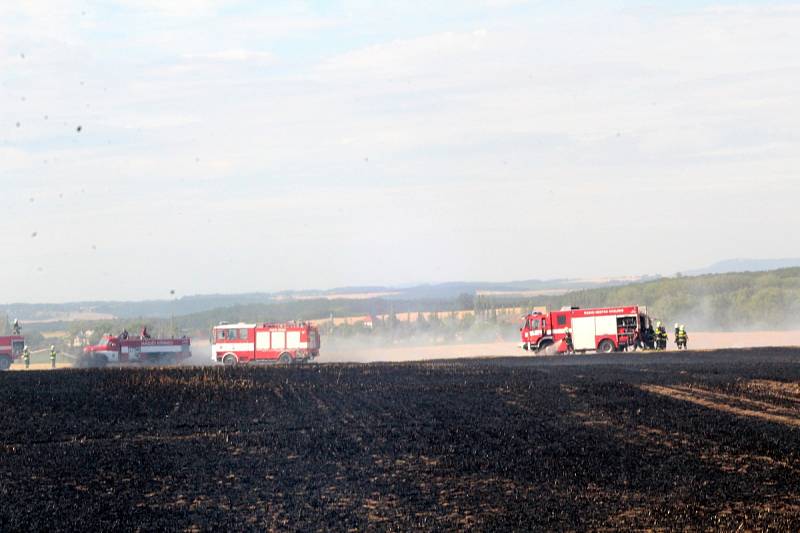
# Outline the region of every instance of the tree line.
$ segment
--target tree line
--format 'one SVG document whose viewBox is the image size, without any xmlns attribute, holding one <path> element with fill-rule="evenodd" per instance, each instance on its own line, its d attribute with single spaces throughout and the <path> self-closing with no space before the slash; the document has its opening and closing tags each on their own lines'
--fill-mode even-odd
<svg viewBox="0 0 800 533">
<path fill-rule="evenodd" d="M 116 334 L 125 329 L 136 335 L 144 325 L 156 336 L 208 336 L 212 326 L 221 322 L 259 322 L 310 321 L 353 316 L 387 316 L 385 320 L 374 320 L 372 329 L 359 325 L 331 325 L 325 333 L 335 337 L 359 335 L 388 336 L 393 339 L 417 337 L 438 338 L 480 336 L 482 341 L 492 337 L 514 338 L 521 317 L 505 315 L 503 309 L 511 307 L 531 308 L 545 306 L 555 310 L 565 306 L 598 307 L 629 305 L 647 305 L 650 314 L 667 322 L 685 323 L 691 329 L 728 330 L 786 329 L 800 327 L 800 267 L 773 271 L 706 275 L 693 277 L 676 276 L 621 286 L 581 290 L 558 295 L 549 295 L 530 298 L 515 296 L 486 296 L 465 293 L 450 299 L 393 300 L 380 298 L 357 300 L 312 299 L 235 305 L 169 318 L 147 318 L 79 321 L 44 324 L 25 329 L 26 334 L 42 331 L 66 331 L 69 342 L 90 330 L 89 342 L 95 342 L 106 333 Z M 397 314 L 420 313 L 418 320 L 406 322 L 397 319 Z M 470 315 L 459 315 L 455 311 L 472 310 Z M 44 342 L 40 334 L 35 341 Z M 433 313 L 429 319 L 422 313 Z"/>
</svg>

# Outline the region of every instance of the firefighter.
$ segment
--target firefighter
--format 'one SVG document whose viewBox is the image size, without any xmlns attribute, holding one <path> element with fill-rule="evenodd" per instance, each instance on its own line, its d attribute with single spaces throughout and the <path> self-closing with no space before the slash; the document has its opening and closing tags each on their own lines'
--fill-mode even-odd
<svg viewBox="0 0 800 533">
<path fill-rule="evenodd" d="M 571 331 L 568 327 L 565 332 L 564 342 L 566 347 L 566 354 L 574 354 L 574 348 L 572 335 Z"/>
<path fill-rule="evenodd" d="M 667 332 L 665 326 L 661 325 L 659 328 L 659 349 L 666 350 L 667 346 L 668 340 Z"/>
<path fill-rule="evenodd" d="M 28 346 L 26 345 L 23 350 L 23 359 L 25 366 L 26 369 L 28 369 L 30 364 L 30 352 Z"/>
<path fill-rule="evenodd" d="M 18 319 L 15 319 L 12 326 L 14 335 L 20 335 L 21 333 L 21 327 L 19 323 Z"/>
<path fill-rule="evenodd" d="M 688 336 L 685 329 L 685 325 L 680 325 L 677 331 L 676 336 L 675 342 L 679 350 L 682 349 L 688 349 Z"/>
<path fill-rule="evenodd" d="M 142 329 L 141 334 L 141 338 L 144 339 L 149 339 L 151 338 L 147 330 L 147 326 L 144 326 Z"/>
<path fill-rule="evenodd" d="M 653 333 L 652 342 L 654 350 L 660 350 L 660 338 L 661 330 L 662 326 L 660 321 L 657 321 L 653 329 Z"/>
<path fill-rule="evenodd" d="M 679 330 L 679 325 L 680 324 L 676 323 L 674 325 L 674 334 L 676 338 L 677 338 Z"/>
<path fill-rule="evenodd" d="M 653 336 L 652 341 L 654 350 L 659 350 L 660 348 L 661 321 L 657 321 L 654 326 L 653 331 Z"/>
<path fill-rule="evenodd" d="M 51 344 L 50 349 L 50 355 L 51 369 L 55 369 L 56 367 L 56 353 L 55 346 Z"/>
<path fill-rule="evenodd" d="M 651 322 L 643 332 L 643 349 L 655 349 L 655 331 Z"/>
<path fill-rule="evenodd" d="M 121 340 L 127 340 L 129 336 L 127 329 L 123 328 L 122 332 L 120 333 L 119 338 Z"/>
</svg>

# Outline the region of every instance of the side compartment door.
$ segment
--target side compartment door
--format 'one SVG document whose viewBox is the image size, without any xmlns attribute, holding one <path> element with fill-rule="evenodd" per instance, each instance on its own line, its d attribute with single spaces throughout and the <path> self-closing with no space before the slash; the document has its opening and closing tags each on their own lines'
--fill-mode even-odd
<svg viewBox="0 0 800 533">
<path fill-rule="evenodd" d="M 273 352 L 273 358 L 277 359 L 282 352 L 286 349 L 286 331 L 271 331 L 271 349 Z"/>
<path fill-rule="evenodd" d="M 264 331 L 256 330 L 255 337 L 255 359 L 262 360 L 273 358 L 271 355 L 270 335 L 270 331 Z"/>
<path fill-rule="evenodd" d="M 25 345 L 24 341 L 20 340 L 13 340 L 11 347 L 11 354 L 12 358 L 16 358 L 21 356 L 24 350 L 24 345 Z"/>
<path fill-rule="evenodd" d="M 297 330 L 291 331 L 286 331 L 286 346 L 287 350 L 294 351 L 306 347 L 308 343 L 306 341 L 305 345 L 301 341 L 301 331 Z"/>
<path fill-rule="evenodd" d="M 582 350 L 592 350 L 596 349 L 595 338 L 595 317 L 572 317 L 572 332 L 574 349 L 577 351 Z"/>
<path fill-rule="evenodd" d="M 613 316 L 605 316 L 597 317 L 596 322 L 596 343 L 595 348 L 599 343 L 601 338 L 612 338 L 618 347 L 618 335 L 617 317 L 612 315 Z"/>
<path fill-rule="evenodd" d="M 141 351 L 140 347 L 132 346 L 128 348 L 127 354 L 122 354 L 127 360 L 132 362 L 137 361 L 137 362 L 141 360 Z"/>
<path fill-rule="evenodd" d="M 240 349 L 247 352 L 249 360 L 253 360 L 257 358 L 257 353 L 255 347 L 255 330 L 248 328 L 238 328 L 238 338 L 241 344 Z"/>
</svg>

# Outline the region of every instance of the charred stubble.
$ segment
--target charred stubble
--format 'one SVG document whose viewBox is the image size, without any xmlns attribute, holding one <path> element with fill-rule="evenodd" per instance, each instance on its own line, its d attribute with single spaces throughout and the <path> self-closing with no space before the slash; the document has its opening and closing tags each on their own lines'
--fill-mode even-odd
<svg viewBox="0 0 800 533">
<path fill-rule="evenodd" d="M 541 528 L 762 528 L 797 529 L 800 524 L 800 426 L 800 349 L 760 349 L 642 356 L 462 360 L 422 363 L 357 365 L 310 365 L 294 368 L 198 368 L 51 371 L 0 374 L 0 429 L 2 498 L 0 529 L 266 529 L 449 529 L 469 527 L 499 530 Z"/>
</svg>

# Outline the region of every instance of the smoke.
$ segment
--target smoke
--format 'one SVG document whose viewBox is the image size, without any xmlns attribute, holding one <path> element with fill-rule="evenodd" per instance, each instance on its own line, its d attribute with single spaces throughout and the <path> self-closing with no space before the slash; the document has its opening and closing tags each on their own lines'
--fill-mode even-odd
<svg viewBox="0 0 800 533">
<path fill-rule="evenodd" d="M 538 355 L 546 355 L 548 356 L 557 355 L 560 342 L 558 343 L 552 344 L 548 346 L 543 350 L 539 352 L 538 351 Z"/>
<path fill-rule="evenodd" d="M 719 294 L 699 297 L 689 305 L 665 305 L 649 308 L 650 313 L 670 326 L 675 323 L 683 324 L 689 329 L 696 331 L 736 332 L 774 330 L 793 330 L 800 329 L 800 302 L 792 302 L 783 294 L 765 295 L 751 295 L 745 296 L 737 295 Z"/>
<path fill-rule="evenodd" d="M 484 323 L 479 326 L 462 331 L 451 331 L 440 329 L 422 332 L 405 332 L 401 334 L 385 330 L 378 330 L 350 336 L 330 335 L 323 335 L 321 352 L 318 362 L 394 362 L 465 357 L 521 355 L 529 353 L 517 347 L 519 340 L 518 325 Z"/>
<path fill-rule="evenodd" d="M 211 359 L 211 344 L 208 338 L 198 338 L 196 337 L 191 339 L 191 357 L 181 363 L 181 365 L 192 366 L 210 366 L 216 364 Z"/>
</svg>

